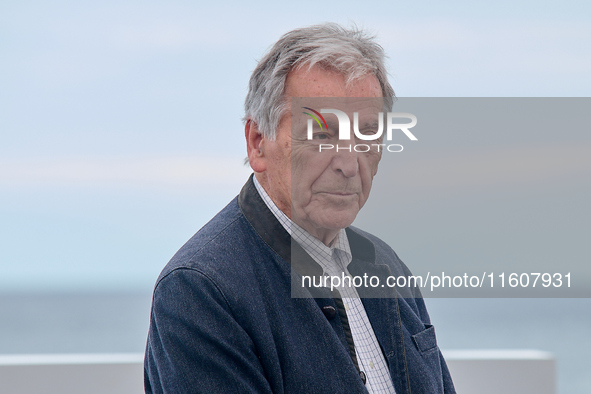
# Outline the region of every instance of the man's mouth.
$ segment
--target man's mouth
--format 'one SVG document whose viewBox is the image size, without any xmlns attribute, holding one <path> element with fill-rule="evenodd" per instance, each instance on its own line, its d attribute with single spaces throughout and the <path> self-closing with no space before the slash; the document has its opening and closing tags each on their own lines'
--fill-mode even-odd
<svg viewBox="0 0 591 394">
<path fill-rule="evenodd" d="M 337 196 L 354 196 L 358 195 L 358 192 L 352 192 L 334 191 L 324 191 L 320 192 L 316 192 L 316 194 L 327 194 Z"/>
</svg>

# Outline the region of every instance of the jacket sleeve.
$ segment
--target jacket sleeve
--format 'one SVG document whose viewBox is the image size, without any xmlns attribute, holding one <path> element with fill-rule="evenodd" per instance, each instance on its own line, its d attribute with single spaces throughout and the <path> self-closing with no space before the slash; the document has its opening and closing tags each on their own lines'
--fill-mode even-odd
<svg viewBox="0 0 591 394">
<path fill-rule="evenodd" d="M 144 364 L 145 393 L 228 393 L 232 392 L 271 393 L 270 387 L 258 358 L 255 347 L 250 337 L 234 318 L 231 308 L 223 294 L 213 281 L 201 272 L 183 268 L 174 270 L 160 280 L 156 286 L 153 297 L 150 326 Z"/>
</svg>

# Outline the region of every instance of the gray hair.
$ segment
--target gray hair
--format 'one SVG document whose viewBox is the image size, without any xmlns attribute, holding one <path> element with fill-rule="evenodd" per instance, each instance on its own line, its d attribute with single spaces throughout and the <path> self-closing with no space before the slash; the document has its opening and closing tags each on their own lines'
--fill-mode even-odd
<svg viewBox="0 0 591 394">
<path fill-rule="evenodd" d="M 288 105 L 288 101 L 285 95 L 285 83 L 288 75 L 292 70 L 319 65 L 329 70 L 338 72 L 346 76 L 346 84 L 372 73 L 380 83 L 384 100 L 385 112 L 389 111 L 393 106 L 394 91 L 387 79 L 387 73 L 384 62 L 385 55 L 382 47 L 374 41 L 374 37 L 355 27 L 345 28 L 335 23 L 326 23 L 293 30 L 282 36 L 258 63 L 250 78 L 246 100 L 244 122 L 250 119 L 256 123 L 260 132 L 269 139 L 274 140 L 280 120 Z"/>
</svg>

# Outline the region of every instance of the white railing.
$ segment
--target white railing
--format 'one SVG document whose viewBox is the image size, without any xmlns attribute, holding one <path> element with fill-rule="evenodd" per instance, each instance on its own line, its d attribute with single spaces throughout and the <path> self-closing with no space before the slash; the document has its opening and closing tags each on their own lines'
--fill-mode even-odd
<svg viewBox="0 0 591 394">
<path fill-rule="evenodd" d="M 143 394 L 143 354 L 49 354 L 47 355 L 10 355 L 0 356 L 0 393 L 17 394 Z"/>
<path fill-rule="evenodd" d="M 10 355 L 0 356 L 0 393 L 17 394 L 143 394 L 143 354 L 50 354 L 48 355 Z M 465 351 L 443 351 L 458 393 L 465 394 L 518 394 L 556 394 L 555 362 L 552 354 L 534 350 L 467 350 Z"/>
<path fill-rule="evenodd" d="M 555 362 L 553 354 L 536 350 L 456 350 L 443 352 L 458 393 L 497 394 L 556 394 L 556 377 Z"/>
</svg>

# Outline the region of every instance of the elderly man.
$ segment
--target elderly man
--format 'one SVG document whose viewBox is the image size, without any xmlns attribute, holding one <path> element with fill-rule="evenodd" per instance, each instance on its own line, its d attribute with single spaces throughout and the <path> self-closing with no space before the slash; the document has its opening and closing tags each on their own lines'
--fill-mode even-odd
<svg viewBox="0 0 591 394">
<path fill-rule="evenodd" d="M 245 133 L 249 163 L 254 172 L 238 196 L 185 244 L 163 270 L 155 287 L 145 362 L 145 392 L 160 393 L 454 393 L 453 382 L 436 343 L 435 334 L 420 294 L 404 295 L 389 287 L 378 295 L 373 288 L 342 286 L 335 289 L 303 284 L 302 277 L 367 275 L 380 277 L 411 274 L 394 252 L 378 238 L 350 226 L 367 200 L 382 152 L 376 149 L 360 152 L 350 149 L 319 151 L 320 144 L 339 146 L 334 120 L 327 116 L 315 128 L 307 120 L 315 110 L 308 105 L 340 107 L 358 114 L 356 132 L 376 135 L 375 122 L 380 111 L 391 106 L 393 91 L 387 80 L 381 47 L 361 31 L 344 29 L 331 23 L 290 31 L 274 45 L 253 72 L 246 101 Z"/>
</svg>

